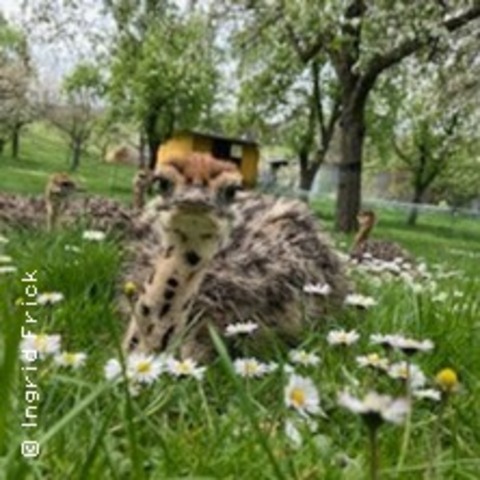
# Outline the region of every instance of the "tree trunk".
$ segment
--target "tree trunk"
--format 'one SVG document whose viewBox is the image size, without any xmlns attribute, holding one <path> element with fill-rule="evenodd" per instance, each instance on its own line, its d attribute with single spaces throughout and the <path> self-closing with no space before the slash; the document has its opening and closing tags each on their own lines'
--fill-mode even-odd
<svg viewBox="0 0 480 480">
<path fill-rule="evenodd" d="M 410 211 L 409 215 L 407 219 L 407 225 L 411 226 L 415 226 L 417 221 L 418 215 L 418 205 L 422 203 L 422 201 L 424 190 L 420 188 L 416 187 L 414 193 L 413 200 L 412 198 L 412 203 L 414 204 Z"/>
<path fill-rule="evenodd" d="M 15 161 L 16 160 L 18 159 L 20 143 L 20 131 L 21 127 L 15 126 L 12 131 L 11 144 L 12 157 Z"/>
<path fill-rule="evenodd" d="M 157 155 L 159 147 L 161 143 L 159 140 L 155 139 L 150 139 L 149 137 L 148 142 L 148 166 L 150 170 L 154 170 L 156 165 L 157 159 Z"/>
<path fill-rule="evenodd" d="M 72 171 L 76 171 L 80 164 L 81 155 L 82 151 L 82 146 L 81 142 L 74 142 L 72 146 L 72 152 L 70 170 Z"/>
<path fill-rule="evenodd" d="M 356 221 L 356 217 L 361 205 L 361 188 L 362 156 L 363 144 L 365 131 L 364 118 L 364 110 L 363 105 L 352 109 L 346 108 L 343 112 L 341 118 L 341 159 L 339 165 L 335 228 L 340 231 L 345 232 L 350 232 L 355 230 L 357 226 Z"/>
</svg>

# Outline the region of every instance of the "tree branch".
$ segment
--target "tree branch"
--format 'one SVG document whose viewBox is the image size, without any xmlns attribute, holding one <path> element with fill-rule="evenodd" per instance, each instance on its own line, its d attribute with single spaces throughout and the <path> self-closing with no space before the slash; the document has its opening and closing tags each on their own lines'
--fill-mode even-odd
<svg viewBox="0 0 480 480">
<path fill-rule="evenodd" d="M 429 34 L 424 38 L 417 37 L 405 41 L 397 47 L 382 55 L 377 55 L 373 57 L 366 69 L 366 73 L 361 78 L 357 90 L 357 97 L 366 96 L 374 84 L 379 75 L 385 70 L 400 62 L 406 57 L 411 55 L 429 43 L 437 37 Z M 441 22 L 440 26 L 444 27 L 450 32 L 457 30 L 464 26 L 471 21 L 480 17 L 480 6 L 476 1 L 476 5 L 457 16 Z"/>
</svg>

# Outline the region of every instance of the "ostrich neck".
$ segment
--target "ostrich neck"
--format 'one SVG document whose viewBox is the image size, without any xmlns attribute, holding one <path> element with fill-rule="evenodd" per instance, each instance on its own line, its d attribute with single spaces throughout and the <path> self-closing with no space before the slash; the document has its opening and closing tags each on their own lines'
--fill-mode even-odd
<svg viewBox="0 0 480 480">
<path fill-rule="evenodd" d="M 356 248 L 367 240 L 370 234 L 373 227 L 372 225 L 366 225 L 362 227 L 361 227 L 355 237 L 353 245 L 353 248 Z"/>
<path fill-rule="evenodd" d="M 197 237 L 187 238 L 182 234 L 181 242 L 167 242 L 167 246 L 156 260 L 154 273 L 151 279 L 145 284 L 143 293 L 138 300 L 135 310 L 136 322 L 147 342 L 154 342 L 149 347 L 162 350 L 166 346 L 162 344 L 164 336 L 151 334 L 155 324 L 164 325 L 174 325 L 177 333 L 185 329 L 187 325 L 190 311 L 210 261 L 216 253 L 218 242 L 214 238 L 203 240 Z"/>
<path fill-rule="evenodd" d="M 139 185 L 135 185 L 134 190 L 134 198 L 133 202 L 134 204 L 134 208 L 141 209 L 144 207 L 145 201 L 145 192 L 143 186 Z"/>
</svg>

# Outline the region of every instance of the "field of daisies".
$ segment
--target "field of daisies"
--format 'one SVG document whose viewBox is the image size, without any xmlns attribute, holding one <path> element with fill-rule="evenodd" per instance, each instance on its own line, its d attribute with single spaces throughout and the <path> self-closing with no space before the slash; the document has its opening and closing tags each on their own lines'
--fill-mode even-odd
<svg viewBox="0 0 480 480">
<path fill-rule="evenodd" d="M 219 356 L 211 365 L 168 356 L 121 356 L 120 342 L 125 327 L 115 305 L 116 295 L 130 295 L 133 286 L 116 284 L 124 252 L 120 241 L 101 232 L 69 231 L 58 234 L 6 231 L 0 238 L 0 476 L 9 479 L 165 479 L 169 478 L 254 479 L 443 479 L 479 479 L 480 463 L 480 227 L 471 220 L 467 231 L 434 229 L 407 230 L 392 222 L 377 234 L 395 238 L 420 258 L 415 276 L 401 261 L 386 263 L 370 262 L 365 269 L 352 265 L 349 274 L 355 287 L 341 312 L 329 318 L 318 319 L 319 329 L 305 333 L 304 341 L 294 349 L 280 345 L 253 354 L 248 345 L 258 326 L 252 322 L 230 326 L 227 331 L 210 331 Z M 305 285 L 304 294 L 329 296 L 329 285 Z M 233 342 L 242 356 L 230 358 L 227 346 Z M 346 248 L 347 238 L 337 238 L 339 248 Z"/>
</svg>

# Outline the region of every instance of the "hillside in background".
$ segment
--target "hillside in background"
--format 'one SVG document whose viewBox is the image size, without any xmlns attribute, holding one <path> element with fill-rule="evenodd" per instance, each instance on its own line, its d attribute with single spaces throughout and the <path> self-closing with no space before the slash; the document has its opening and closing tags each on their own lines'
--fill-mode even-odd
<svg viewBox="0 0 480 480">
<path fill-rule="evenodd" d="M 68 171 L 69 163 L 69 152 L 67 142 L 57 131 L 43 124 L 36 124 L 29 127 L 21 137 L 20 156 L 18 160 L 13 160 L 10 155 L 10 145 L 6 144 L 3 153 L 0 157 L 0 192 L 6 192 L 28 194 L 42 194 L 50 173 Z M 131 180 L 136 168 L 126 165 L 114 165 L 103 162 L 98 151 L 92 149 L 83 156 L 79 169 L 73 175 L 86 190 L 88 194 L 105 195 L 127 201 L 131 194 Z"/>
</svg>

